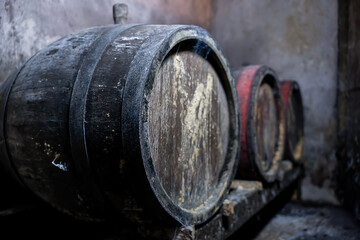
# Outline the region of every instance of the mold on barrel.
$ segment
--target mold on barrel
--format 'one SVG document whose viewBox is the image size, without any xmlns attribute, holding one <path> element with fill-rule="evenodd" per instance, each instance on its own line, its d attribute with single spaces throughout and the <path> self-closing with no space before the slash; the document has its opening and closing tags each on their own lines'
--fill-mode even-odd
<svg viewBox="0 0 360 240">
<path fill-rule="evenodd" d="M 283 156 L 284 146 L 284 123 L 283 102 L 280 90 L 279 82 L 275 72 L 270 68 L 266 66 L 248 66 L 235 73 L 238 78 L 236 86 L 238 95 L 241 118 L 241 133 L 240 135 L 241 147 L 237 177 L 245 179 L 255 179 L 262 180 L 266 182 L 272 182 L 276 180 L 279 163 Z"/>
<path fill-rule="evenodd" d="M 292 80 L 285 80 L 281 82 L 281 92 L 283 97 L 284 103 L 285 127 L 285 145 L 284 158 L 291 160 L 295 162 L 301 162 L 301 157 L 303 148 L 304 140 L 304 117 L 302 100 L 301 91 L 299 86 L 297 82 Z"/>
<path fill-rule="evenodd" d="M 196 26 L 167 25 L 119 25 L 92 28 L 65 37 L 43 49 L 30 59 L 14 77 L 8 79 L 1 91 L 8 94 L 2 94 L 4 110 L 1 120 L 4 151 L 1 160 L 19 181 L 39 196 L 61 210 L 82 219 L 99 220 L 116 217 L 119 212 L 136 222 L 160 222 L 172 224 L 174 219 L 183 224 L 192 225 L 204 222 L 217 211 L 226 195 L 235 174 L 239 147 L 239 119 L 235 85 L 226 60 L 215 42 L 206 31 Z"/>
</svg>

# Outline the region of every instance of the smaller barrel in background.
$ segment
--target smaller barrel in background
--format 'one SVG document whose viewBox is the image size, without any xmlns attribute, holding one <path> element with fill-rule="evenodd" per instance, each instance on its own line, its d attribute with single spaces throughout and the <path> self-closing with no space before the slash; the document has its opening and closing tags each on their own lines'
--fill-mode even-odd
<svg viewBox="0 0 360 240">
<path fill-rule="evenodd" d="M 241 117 L 240 150 L 240 156 L 237 177 L 243 179 L 252 179 L 263 180 L 267 182 L 273 182 L 276 178 L 280 160 L 282 159 L 284 148 L 284 126 L 283 103 L 278 79 L 275 72 L 270 68 L 266 66 L 257 65 L 255 66 L 247 66 L 235 74 L 238 77 L 236 85 L 238 96 Z"/>
<path fill-rule="evenodd" d="M 292 160 L 295 162 L 300 162 L 303 148 L 304 140 L 304 120 L 302 98 L 300 88 L 296 81 L 289 80 L 281 81 L 281 92 L 283 97 L 284 105 L 285 127 L 285 145 L 284 158 L 287 159 Z"/>
</svg>

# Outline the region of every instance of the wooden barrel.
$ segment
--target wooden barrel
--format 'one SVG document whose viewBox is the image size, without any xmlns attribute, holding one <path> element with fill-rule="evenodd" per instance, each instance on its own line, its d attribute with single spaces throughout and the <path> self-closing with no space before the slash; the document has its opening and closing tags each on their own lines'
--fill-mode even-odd
<svg viewBox="0 0 360 240">
<path fill-rule="evenodd" d="M 167 221 L 173 218 L 185 225 L 197 224 L 206 220 L 218 210 L 228 190 L 235 173 L 238 151 L 239 122 L 235 84 L 226 61 L 217 45 L 205 30 L 195 26 L 167 25 L 118 25 L 92 28 L 65 37 L 43 49 L 26 62 L 20 70 L 4 82 L 1 95 L 1 162 L 22 184 L 59 209 L 79 218 L 101 220 L 120 212 L 136 222 Z"/>
<path fill-rule="evenodd" d="M 240 143 L 240 154 L 237 178 L 263 180 L 270 183 L 276 179 L 279 163 L 283 155 L 284 145 L 284 119 L 282 107 L 282 100 L 279 83 L 275 72 L 267 66 L 247 66 L 237 74 L 238 78 L 236 85 L 238 96 L 241 120 Z"/>
<path fill-rule="evenodd" d="M 281 92 L 283 97 L 284 103 L 285 127 L 285 145 L 284 158 L 291 160 L 295 162 L 301 162 L 301 157 L 303 148 L 304 140 L 304 119 L 302 99 L 300 87 L 296 81 L 286 80 L 281 82 Z"/>
</svg>

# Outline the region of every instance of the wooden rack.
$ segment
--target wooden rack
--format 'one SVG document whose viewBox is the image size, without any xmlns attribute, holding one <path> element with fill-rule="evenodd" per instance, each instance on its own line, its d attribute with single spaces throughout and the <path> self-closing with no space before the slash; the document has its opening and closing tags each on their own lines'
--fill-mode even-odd
<svg viewBox="0 0 360 240">
<path fill-rule="evenodd" d="M 233 180 L 231 188 L 231 192 L 223 203 L 222 207 L 218 213 L 210 220 L 201 226 L 199 227 L 192 226 L 180 228 L 177 239 L 211 239 L 215 240 L 226 239 L 235 232 L 252 217 L 256 215 L 259 211 L 289 186 L 299 180 L 303 171 L 301 166 L 295 166 L 289 161 L 282 161 L 277 181 L 271 185 L 265 186 L 259 181 L 251 181 Z"/>
</svg>

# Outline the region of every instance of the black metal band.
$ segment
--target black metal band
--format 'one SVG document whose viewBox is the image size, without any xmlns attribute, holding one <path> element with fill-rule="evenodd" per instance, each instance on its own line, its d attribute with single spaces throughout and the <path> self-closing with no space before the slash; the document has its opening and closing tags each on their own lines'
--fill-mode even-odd
<svg viewBox="0 0 360 240">
<path fill-rule="evenodd" d="M 69 111 L 69 125 L 70 143 L 72 156 L 76 173 L 78 176 L 80 181 L 83 181 L 87 194 L 91 194 L 92 197 L 100 197 L 100 202 L 102 198 L 97 190 L 90 187 L 89 181 L 93 181 L 91 177 L 91 168 L 87 150 L 86 141 L 85 125 L 86 103 L 89 88 L 92 78 L 92 76 L 99 61 L 109 45 L 124 31 L 136 25 L 115 25 L 113 27 L 106 29 L 91 46 L 87 53 L 82 58 L 82 62 L 78 72 L 78 74 L 73 87 Z"/>
</svg>

